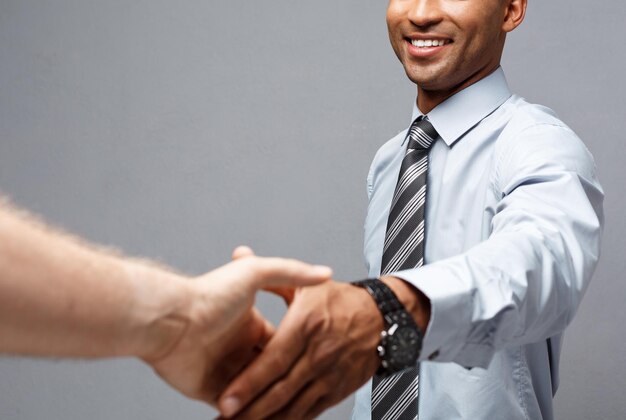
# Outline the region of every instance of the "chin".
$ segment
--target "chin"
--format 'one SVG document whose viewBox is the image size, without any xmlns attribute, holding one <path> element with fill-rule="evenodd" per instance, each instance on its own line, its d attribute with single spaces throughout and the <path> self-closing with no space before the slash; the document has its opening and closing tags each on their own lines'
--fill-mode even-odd
<svg viewBox="0 0 626 420">
<path fill-rule="evenodd" d="M 431 75 L 411 73 L 407 73 L 407 75 L 410 80 L 421 88 L 425 90 L 438 90 L 442 84 L 442 79 L 436 75 Z"/>
<path fill-rule="evenodd" d="M 414 83 L 424 88 L 428 88 L 428 90 L 437 89 L 447 77 L 444 70 L 440 68 L 418 67 L 412 66 L 410 67 L 405 67 L 405 72 L 408 78 Z"/>
</svg>

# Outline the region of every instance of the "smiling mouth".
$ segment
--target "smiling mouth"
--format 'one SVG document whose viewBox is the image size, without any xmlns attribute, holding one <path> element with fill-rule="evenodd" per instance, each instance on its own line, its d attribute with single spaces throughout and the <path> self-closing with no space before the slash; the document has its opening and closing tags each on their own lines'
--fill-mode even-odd
<svg viewBox="0 0 626 420">
<path fill-rule="evenodd" d="M 437 47 L 445 45 L 450 43 L 451 41 L 450 40 L 424 39 L 406 39 L 414 46 L 420 48 Z"/>
</svg>

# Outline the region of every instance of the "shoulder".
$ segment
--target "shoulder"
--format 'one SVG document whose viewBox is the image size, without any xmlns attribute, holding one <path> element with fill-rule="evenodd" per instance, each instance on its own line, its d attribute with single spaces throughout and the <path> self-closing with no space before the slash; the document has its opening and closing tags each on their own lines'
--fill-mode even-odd
<svg viewBox="0 0 626 420">
<path fill-rule="evenodd" d="M 509 109 L 509 119 L 497 143 L 497 148 L 501 152 L 513 153 L 521 157 L 544 159 L 555 158 L 566 164 L 570 158 L 583 163 L 593 163 L 593 158 L 581 138 L 549 108 L 544 106 L 530 103 L 519 97 L 513 95 Z"/>
<path fill-rule="evenodd" d="M 541 171 L 546 172 L 563 171 L 574 172 L 586 178 L 595 178 L 595 164 L 591 154 L 580 137 L 549 108 L 544 106 L 530 103 L 518 96 L 514 95 L 504 104 L 506 108 L 502 118 L 508 119 L 497 141 L 495 150 L 501 173 L 506 178 L 522 173 Z"/>
<path fill-rule="evenodd" d="M 547 147 L 558 143 L 561 148 L 570 148 L 580 152 L 588 153 L 582 141 L 567 124 L 562 121 L 552 109 L 541 105 L 531 103 L 514 94 L 505 104 L 506 109 L 503 116 L 508 120 L 504 126 L 498 142 L 500 147 L 522 147 L 531 148 L 540 146 Z"/>
<path fill-rule="evenodd" d="M 519 127 L 525 127 L 539 123 L 544 124 L 549 124 L 557 126 L 566 126 L 553 110 L 545 106 L 528 102 L 525 98 L 514 94 L 505 103 L 505 105 L 508 109 L 511 119 L 510 123 Z"/>
</svg>

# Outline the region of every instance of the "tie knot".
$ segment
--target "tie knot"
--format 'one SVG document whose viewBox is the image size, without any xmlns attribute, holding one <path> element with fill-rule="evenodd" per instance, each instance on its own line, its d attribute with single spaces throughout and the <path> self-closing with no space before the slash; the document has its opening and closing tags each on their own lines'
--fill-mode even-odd
<svg viewBox="0 0 626 420">
<path fill-rule="evenodd" d="M 438 137 L 438 133 L 430 122 L 425 117 L 420 116 L 412 123 L 407 136 L 409 140 L 407 148 L 412 149 L 425 150 L 429 149 L 434 140 Z"/>
</svg>

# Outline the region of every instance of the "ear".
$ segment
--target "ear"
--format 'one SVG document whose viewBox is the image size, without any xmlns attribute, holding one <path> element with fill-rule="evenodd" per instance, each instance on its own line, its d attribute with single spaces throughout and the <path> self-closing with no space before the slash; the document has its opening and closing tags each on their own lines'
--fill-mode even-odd
<svg viewBox="0 0 626 420">
<path fill-rule="evenodd" d="M 504 0 L 506 4 L 505 9 L 505 14 L 503 23 L 502 30 L 507 33 L 512 31 L 520 25 L 524 19 L 526 13 L 527 5 L 527 0 Z"/>
</svg>

